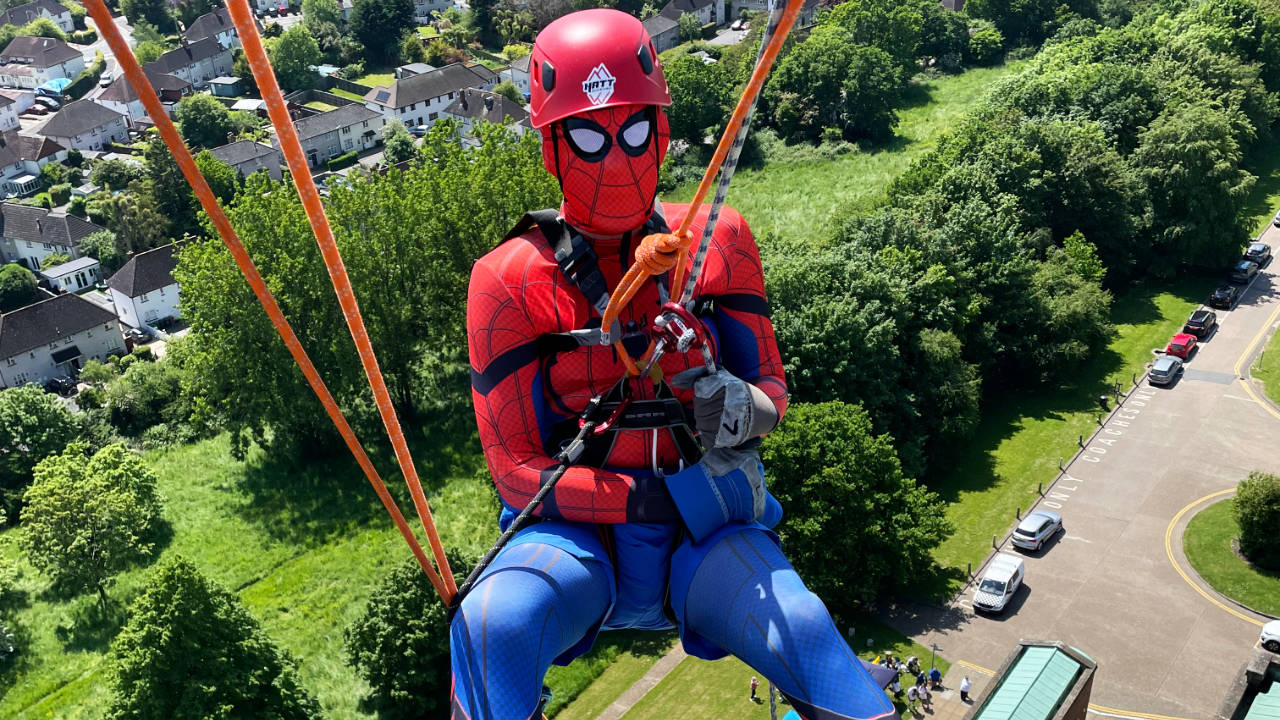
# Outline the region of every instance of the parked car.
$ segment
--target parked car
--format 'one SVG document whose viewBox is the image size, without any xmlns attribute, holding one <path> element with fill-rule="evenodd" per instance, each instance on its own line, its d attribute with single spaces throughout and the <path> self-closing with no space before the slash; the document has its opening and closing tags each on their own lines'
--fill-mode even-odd
<svg viewBox="0 0 1280 720">
<path fill-rule="evenodd" d="M 1197 337 L 1189 333 L 1178 333 L 1173 336 L 1167 345 L 1164 351 L 1166 355 L 1170 355 L 1181 358 L 1183 361 L 1187 360 L 1196 347 L 1197 343 Z"/>
<path fill-rule="evenodd" d="M 56 111 L 60 109 L 62 105 L 52 97 L 41 95 L 34 97 L 34 103 L 45 107 L 46 109 Z"/>
<path fill-rule="evenodd" d="M 69 376 L 60 376 L 52 379 L 46 383 L 45 388 L 47 391 L 55 393 L 62 396 L 67 397 L 75 394 L 78 382 Z"/>
<path fill-rule="evenodd" d="M 152 339 L 152 334 L 148 331 L 142 328 L 131 328 L 124 333 L 124 338 L 135 345 L 147 342 Z"/>
<path fill-rule="evenodd" d="M 1189 318 L 1184 324 L 1182 332 L 1195 335 L 1198 339 L 1203 340 L 1209 336 L 1212 332 L 1217 323 L 1216 317 L 1216 313 L 1209 310 L 1200 309 L 1193 312 Z"/>
<path fill-rule="evenodd" d="M 109 87 L 113 80 L 113 76 L 109 73 L 103 73 L 100 77 L 98 84 L 100 88 L 105 88 Z"/>
<path fill-rule="evenodd" d="M 411 135 L 417 138 L 425 137 L 429 131 L 429 126 L 425 125 L 419 125 L 408 128 Z"/>
<path fill-rule="evenodd" d="M 1148 381 L 1154 385 L 1171 385 L 1183 371 L 1183 360 L 1177 356 L 1165 354 L 1159 357 L 1153 364 L 1148 374 Z"/>
<path fill-rule="evenodd" d="M 28 109 L 22 113 L 25 114 L 38 115 L 38 116 L 47 114 L 50 111 L 42 105 L 34 104 L 26 108 Z"/>
<path fill-rule="evenodd" d="M 1208 303 L 1211 307 L 1230 310 L 1241 294 L 1240 288 L 1229 284 L 1224 284 L 1215 289 L 1209 297 Z"/>
<path fill-rule="evenodd" d="M 1272 250 L 1270 246 L 1260 242 L 1254 242 L 1248 247 L 1243 256 L 1243 259 L 1257 263 L 1259 267 L 1265 265 L 1270 259 L 1272 255 Z"/>
<path fill-rule="evenodd" d="M 1273 225 L 1280 228 L 1280 211 L 1277 212 L 1273 219 Z"/>
<path fill-rule="evenodd" d="M 1052 537 L 1063 529 L 1062 515 L 1046 510 L 1037 510 L 1030 513 L 1022 520 L 1014 531 L 1012 537 L 1012 544 L 1016 547 L 1029 550 L 1038 550 Z"/>
<path fill-rule="evenodd" d="M 999 553 L 990 562 L 982 579 L 974 591 L 973 604 L 975 611 L 993 612 L 998 613 L 1003 611 L 1022 583 L 1025 575 L 1025 563 L 1022 558 L 1006 553 Z"/>
<path fill-rule="evenodd" d="M 1229 282 L 1237 284 L 1247 284 L 1253 280 L 1257 273 L 1259 268 L 1258 264 L 1249 260 L 1241 260 L 1234 266 L 1229 277 Z"/>
<path fill-rule="evenodd" d="M 290 10 L 290 6 L 286 3 L 280 3 L 277 8 L 278 12 L 278 16 L 283 17 L 288 15 Z"/>
<path fill-rule="evenodd" d="M 1262 629 L 1259 641 L 1263 648 L 1274 653 L 1280 653 L 1280 620 L 1274 620 L 1265 624 Z"/>
</svg>

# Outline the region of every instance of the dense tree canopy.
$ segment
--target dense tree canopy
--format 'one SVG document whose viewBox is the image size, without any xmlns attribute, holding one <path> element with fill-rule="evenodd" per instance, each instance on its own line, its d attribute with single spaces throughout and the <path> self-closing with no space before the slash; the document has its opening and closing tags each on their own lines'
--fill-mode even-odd
<svg viewBox="0 0 1280 720">
<path fill-rule="evenodd" d="M 34 274 L 24 267 L 16 263 L 11 263 L 0 266 L 0 312 L 7 312 L 17 309 L 33 302 L 38 298 L 37 283 Z"/>
<path fill-rule="evenodd" d="M 228 134 L 232 132 L 233 127 L 228 108 L 211 95 L 200 93 L 181 98 L 175 111 L 175 117 L 184 140 L 191 144 L 206 148 L 217 147 L 228 143 Z"/>
<path fill-rule="evenodd" d="M 240 718 L 256 717 L 283 720 L 307 720 L 321 717 L 318 702 L 300 685 L 294 659 L 286 652 L 277 648 L 258 624 L 233 595 L 204 577 L 192 564 L 180 558 L 166 563 L 155 571 L 130 609 L 128 624 L 113 641 L 109 658 L 112 686 L 106 717 L 116 720 L 194 720 L 213 717 Z"/>
<path fill-rule="evenodd" d="M 701 144 L 709 129 L 714 128 L 726 120 L 732 101 L 732 83 L 723 64 L 719 63 L 704 63 L 700 58 L 689 55 L 684 55 L 668 63 L 663 68 L 672 98 L 672 104 L 667 110 L 670 126 L 671 138 L 685 140 L 693 144 Z"/>
<path fill-rule="evenodd" d="M 30 384 L 20 387 L 0 390 L 0 488 L 5 496 L 0 499 L 12 517 L 17 518 L 18 499 L 33 476 L 33 469 L 44 459 L 59 453 L 77 436 L 75 419 L 66 407 L 54 395 L 44 392 L 38 385 Z"/>
<path fill-rule="evenodd" d="M 1276 528 L 1280 526 L 1280 477 L 1255 471 L 1239 484 L 1233 503 L 1233 513 L 1241 532 L 1239 539 L 1240 551 L 1248 557 L 1251 562 L 1271 570 L 1280 570 L 1280 541 L 1277 537 Z"/>
<path fill-rule="evenodd" d="M 363 45 L 371 62 L 384 64 L 391 64 L 398 60 L 398 52 L 403 35 L 415 27 L 413 4 L 410 0 L 357 0 L 349 18 L 349 26 L 356 39 Z"/>
<path fill-rule="evenodd" d="M 315 87 L 317 75 L 313 68 L 321 62 L 322 58 L 319 46 L 306 25 L 295 25 L 283 33 L 281 37 L 275 40 L 270 49 L 269 58 L 280 84 L 287 90 L 305 90 Z"/>
</svg>

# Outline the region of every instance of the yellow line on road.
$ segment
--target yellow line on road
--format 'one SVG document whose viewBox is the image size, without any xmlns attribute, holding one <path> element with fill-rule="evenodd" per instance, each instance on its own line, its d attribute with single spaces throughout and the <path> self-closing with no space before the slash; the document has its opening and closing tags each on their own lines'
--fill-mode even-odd
<svg viewBox="0 0 1280 720">
<path fill-rule="evenodd" d="M 1263 623 L 1228 606 L 1213 597 L 1204 590 L 1186 574 L 1174 557 L 1171 540 L 1174 527 L 1184 515 L 1194 507 L 1210 499 L 1234 493 L 1236 488 L 1230 488 L 1206 495 L 1188 504 L 1175 515 L 1167 526 L 1165 536 L 1165 546 L 1166 554 L 1172 566 L 1187 584 L 1207 600 L 1221 609 L 1245 621 L 1260 627 Z"/>
<path fill-rule="evenodd" d="M 1145 713 L 1127 710 L 1117 709 L 1094 704 L 1089 704 L 1089 709 L 1097 712 L 1136 718 L 1141 718 L 1153 720 L 1189 720 L 1189 719 L 1163 715 Z"/>
<path fill-rule="evenodd" d="M 1280 413 L 1269 403 L 1265 402 L 1255 393 L 1242 372 L 1242 367 L 1264 336 L 1280 315 L 1280 305 L 1277 305 L 1262 327 L 1250 342 L 1234 366 L 1234 372 L 1239 382 L 1251 398 L 1261 407 L 1275 418 L 1280 419 Z"/>
<path fill-rule="evenodd" d="M 990 676 L 995 676 L 996 672 L 984 667 L 961 660 L 957 660 L 955 663 Z"/>
</svg>

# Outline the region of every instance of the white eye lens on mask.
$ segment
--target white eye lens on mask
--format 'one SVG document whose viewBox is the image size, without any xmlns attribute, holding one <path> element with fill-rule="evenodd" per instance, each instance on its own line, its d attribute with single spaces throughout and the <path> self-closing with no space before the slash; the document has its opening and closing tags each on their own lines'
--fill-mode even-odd
<svg viewBox="0 0 1280 720">
<path fill-rule="evenodd" d="M 648 138 L 650 131 L 650 122 L 647 120 L 642 120 L 631 125 L 623 129 L 621 139 L 624 144 L 633 148 L 638 147 L 644 144 Z"/>
<path fill-rule="evenodd" d="M 595 130 L 588 128 L 574 128 L 569 130 L 573 144 L 583 152 L 588 154 L 599 152 L 603 147 L 605 142 L 606 136 Z"/>
</svg>

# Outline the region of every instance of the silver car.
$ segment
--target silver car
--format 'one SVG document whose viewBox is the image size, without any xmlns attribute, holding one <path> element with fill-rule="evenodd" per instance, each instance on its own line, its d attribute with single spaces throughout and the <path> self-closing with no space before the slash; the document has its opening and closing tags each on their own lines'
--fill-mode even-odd
<svg viewBox="0 0 1280 720">
<path fill-rule="evenodd" d="M 1174 382 L 1183 371 L 1183 363 L 1182 359 L 1172 355 L 1166 354 L 1160 356 L 1150 369 L 1148 379 L 1151 385 L 1168 385 Z"/>
<path fill-rule="evenodd" d="M 1059 514 L 1045 510 L 1037 510 L 1028 514 L 1015 529 L 1011 541 L 1014 546 L 1028 550 L 1038 550 L 1063 527 L 1062 518 Z"/>
</svg>

